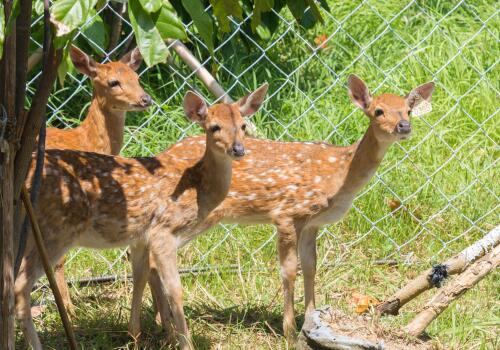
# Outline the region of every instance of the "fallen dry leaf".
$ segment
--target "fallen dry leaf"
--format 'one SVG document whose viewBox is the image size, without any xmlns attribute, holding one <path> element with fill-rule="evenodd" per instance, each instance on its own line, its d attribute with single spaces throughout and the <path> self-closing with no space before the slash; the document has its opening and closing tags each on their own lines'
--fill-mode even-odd
<svg viewBox="0 0 500 350">
<path fill-rule="evenodd" d="M 361 314 L 369 310 L 370 307 L 378 305 L 380 302 L 376 299 L 370 296 L 364 295 L 353 291 L 352 296 L 352 301 L 355 306 L 356 306 L 355 311 L 356 313 Z"/>
<path fill-rule="evenodd" d="M 399 200 L 395 199 L 388 199 L 387 202 L 388 206 L 390 207 L 391 211 L 395 211 L 399 208 L 401 207 L 401 202 Z"/>
<path fill-rule="evenodd" d="M 316 44 L 318 48 L 324 49 L 327 48 L 327 39 L 328 39 L 327 35 L 323 34 L 321 34 L 317 36 L 316 37 L 314 40 L 315 45 Z"/>
</svg>

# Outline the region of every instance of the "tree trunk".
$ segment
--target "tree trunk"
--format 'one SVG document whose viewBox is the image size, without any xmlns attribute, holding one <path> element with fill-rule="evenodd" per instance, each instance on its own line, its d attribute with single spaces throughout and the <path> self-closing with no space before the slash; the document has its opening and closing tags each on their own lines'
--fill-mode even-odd
<svg viewBox="0 0 500 350">
<path fill-rule="evenodd" d="M 14 281 L 13 270 L 14 260 L 13 239 L 14 235 L 13 214 L 13 197 L 14 167 L 13 163 L 15 154 L 13 145 L 9 143 L 4 139 L 0 139 L 0 169 L 1 173 L 0 178 L 1 183 L 0 194 L 0 228 L 1 232 L 0 239 L 0 249 L 1 259 L 0 264 L 1 268 L 0 289 L 1 294 L 0 311 L 0 348 L 6 350 L 14 349 Z"/>
<path fill-rule="evenodd" d="M 0 330 L 0 347 L 4 350 L 14 349 L 15 345 L 14 336 L 14 278 L 13 274 L 14 260 L 14 231 L 13 212 L 14 204 L 13 195 L 15 150 L 14 143 L 16 120 L 15 107 L 16 73 L 16 30 L 14 25 L 10 34 L 5 38 L 3 58 L 0 64 L 1 69 L 0 86 L 0 117 L 2 121 L 0 125 L 0 241 L 0 267 L 1 271 L 0 284 Z M 9 18 L 13 4 L 13 0 L 5 0 L 4 4 L 5 18 Z"/>
</svg>

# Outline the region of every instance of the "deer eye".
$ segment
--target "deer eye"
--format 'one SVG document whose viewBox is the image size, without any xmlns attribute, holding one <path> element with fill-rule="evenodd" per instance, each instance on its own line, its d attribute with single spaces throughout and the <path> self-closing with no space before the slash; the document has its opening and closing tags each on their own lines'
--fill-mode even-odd
<svg viewBox="0 0 500 350">
<path fill-rule="evenodd" d="M 378 117 L 382 116 L 384 113 L 382 109 L 376 109 L 374 113 L 375 116 Z"/>
<path fill-rule="evenodd" d="M 243 124 L 241 127 L 242 130 L 245 131 L 247 126 L 246 124 Z"/>
<path fill-rule="evenodd" d="M 120 85 L 120 82 L 116 79 L 112 79 L 108 81 L 108 86 L 111 87 L 115 87 Z"/>
<path fill-rule="evenodd" d="M 210 127 L 210 131 L 213 133 L 214 133 L 221 130 L 220 126 L 218 125 L 214 125 Z"/>
</svg>

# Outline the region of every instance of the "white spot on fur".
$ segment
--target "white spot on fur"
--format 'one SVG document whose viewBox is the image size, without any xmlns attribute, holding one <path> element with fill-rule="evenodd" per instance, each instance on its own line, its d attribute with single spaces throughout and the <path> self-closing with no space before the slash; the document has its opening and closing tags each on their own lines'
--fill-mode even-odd
<svg viewBox="0 0 500 350">
<path fill-rule="evenodd" d="M 322 178 L 322 177 L 317 175 L 317 176 L 314 177 L 314 183 L 318 184 L 319 183 L 321 182 Z"/>
<path fill-rule="evenodd" d="M 332 156 L 328 158 L 328 161 L 331 163 L 333 163 L 337 161 L 337 158 L 333 156 Z"/>
</svg>

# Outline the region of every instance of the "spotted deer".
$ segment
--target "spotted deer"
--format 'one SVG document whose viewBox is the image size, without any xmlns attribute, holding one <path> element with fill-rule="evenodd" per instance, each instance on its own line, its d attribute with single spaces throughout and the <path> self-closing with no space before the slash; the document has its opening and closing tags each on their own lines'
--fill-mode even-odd
<svg viewBox="0 0 500 350">
<path fill-rule="evenodd" d="M 137 47 L 125 55 L 119 61 L 100 64 L 73 45 L 70 49 L 70 57 L 76 69 L 91 79 L 93 90 L 92 100 L 86 117 L 79 126 L 71 129 L 47 128 L 46 149 L 67 149 L 118 155 L 122 147 L 126 113 L 128 111 L 141 111 L 152 105 L 151 97 L 144 92 L 139 82 L 139 77 L 136 72 L 143 60 Z M 69 291 L 64 275 L 64 265 L 65 261 L 64 256 L 55 267 L 55 277 L 66 307 L 70 314 L 74 314 L 74 308 L 71 302 Z"/>
<path fill-rule="evenodd" d="M 392 143 L 408 138 L 411 132 L 410 113 L 422 103 L 430 100 L 435 85 L 431 82 L 417 87 L 405 97 L 389 94 L 372 97 L 365 83 L 358 77 L 351 75 L 348 80 L 349 95 L 353 103 L 361 109 L 370 121 L 369 127 L 361 140 L 349 146 L 341 147 L 319 142 L 282 142 L 250 138 L 246 140 L 247 156 L 233 167 L 233 180 L 226 199 L 206 220 L 204 230 L 221 221 L 244 224 L 273 224 L 277 227 L 279 258 L 284 296 L 284 308 L 283 331 L 289 342 L 294 344 L 296 336 L 296 325 L 294 313 L 294 289 L 299 255 L 304 279 L 306 315 L 315 309 L 314 281 L 316 270 L 316 237 L 320 227 L 339 221 L 349 209 L 355 196 L 372 178 Z M 172 156 L 197 158 L 203 151 L 202 138 L 196 137 L 183 140 L 172 151 Z M 149 281 L 163 323 L 168 322 L 168 304 L 162 293 L 157 273 L 152 269 Z M 201 230 L 196 233 L 182 234 L 177 238 L 186 242 L 202 232 Z"/>
<path fill-rule="evenodd" d="M 137 336 L 140 328 L 139 315 L 143 290 L 146 282 L 150 253 L 155 264 L 160 280 L 164 282 L 160 286 L 171 308 L 175 332 L 181 349 L 192 348 L 183 309 L 181 284 L 176 261 L 176 251 L 185 238 L 199 231 L 212 211 L 221 203 L 227 194 L 231 182 L 233 161 L 244 156 L 245 117 L 255 113 L 260 107 L 265 97 L 267 85 L 263 86 L 233 104 L 222 103 L 208 107 L 204 100 L 193 92 L 188 92 L 184 99 L 184 110 L 187 118 L 200 124 L 206 133 L 205 140 L 199 138 L 204 150 L 198 158 L 187 158 L 177 152 L 177 144 L 156 157 L 130 158 L 67 150 L 47 150 L 40 193 L 36 213 L 47 249 L 51 254 L 51 263 L 55 263 L 70 247 L 84 247 L 100 249 L 129 246 L 131 251 L 132 270 L 135 288 L 133 292 L 131 318 L 128 328 L 131 334 Z M 42 349 L 30 312 L 30 293 L 35 282 L 43 273 L 41 262 L 30 234 L 15 284 L 16 312 L 26 338 L 35 350 Z M 26 184 L 33 175 L 31 170 Z"/>
</svg>

